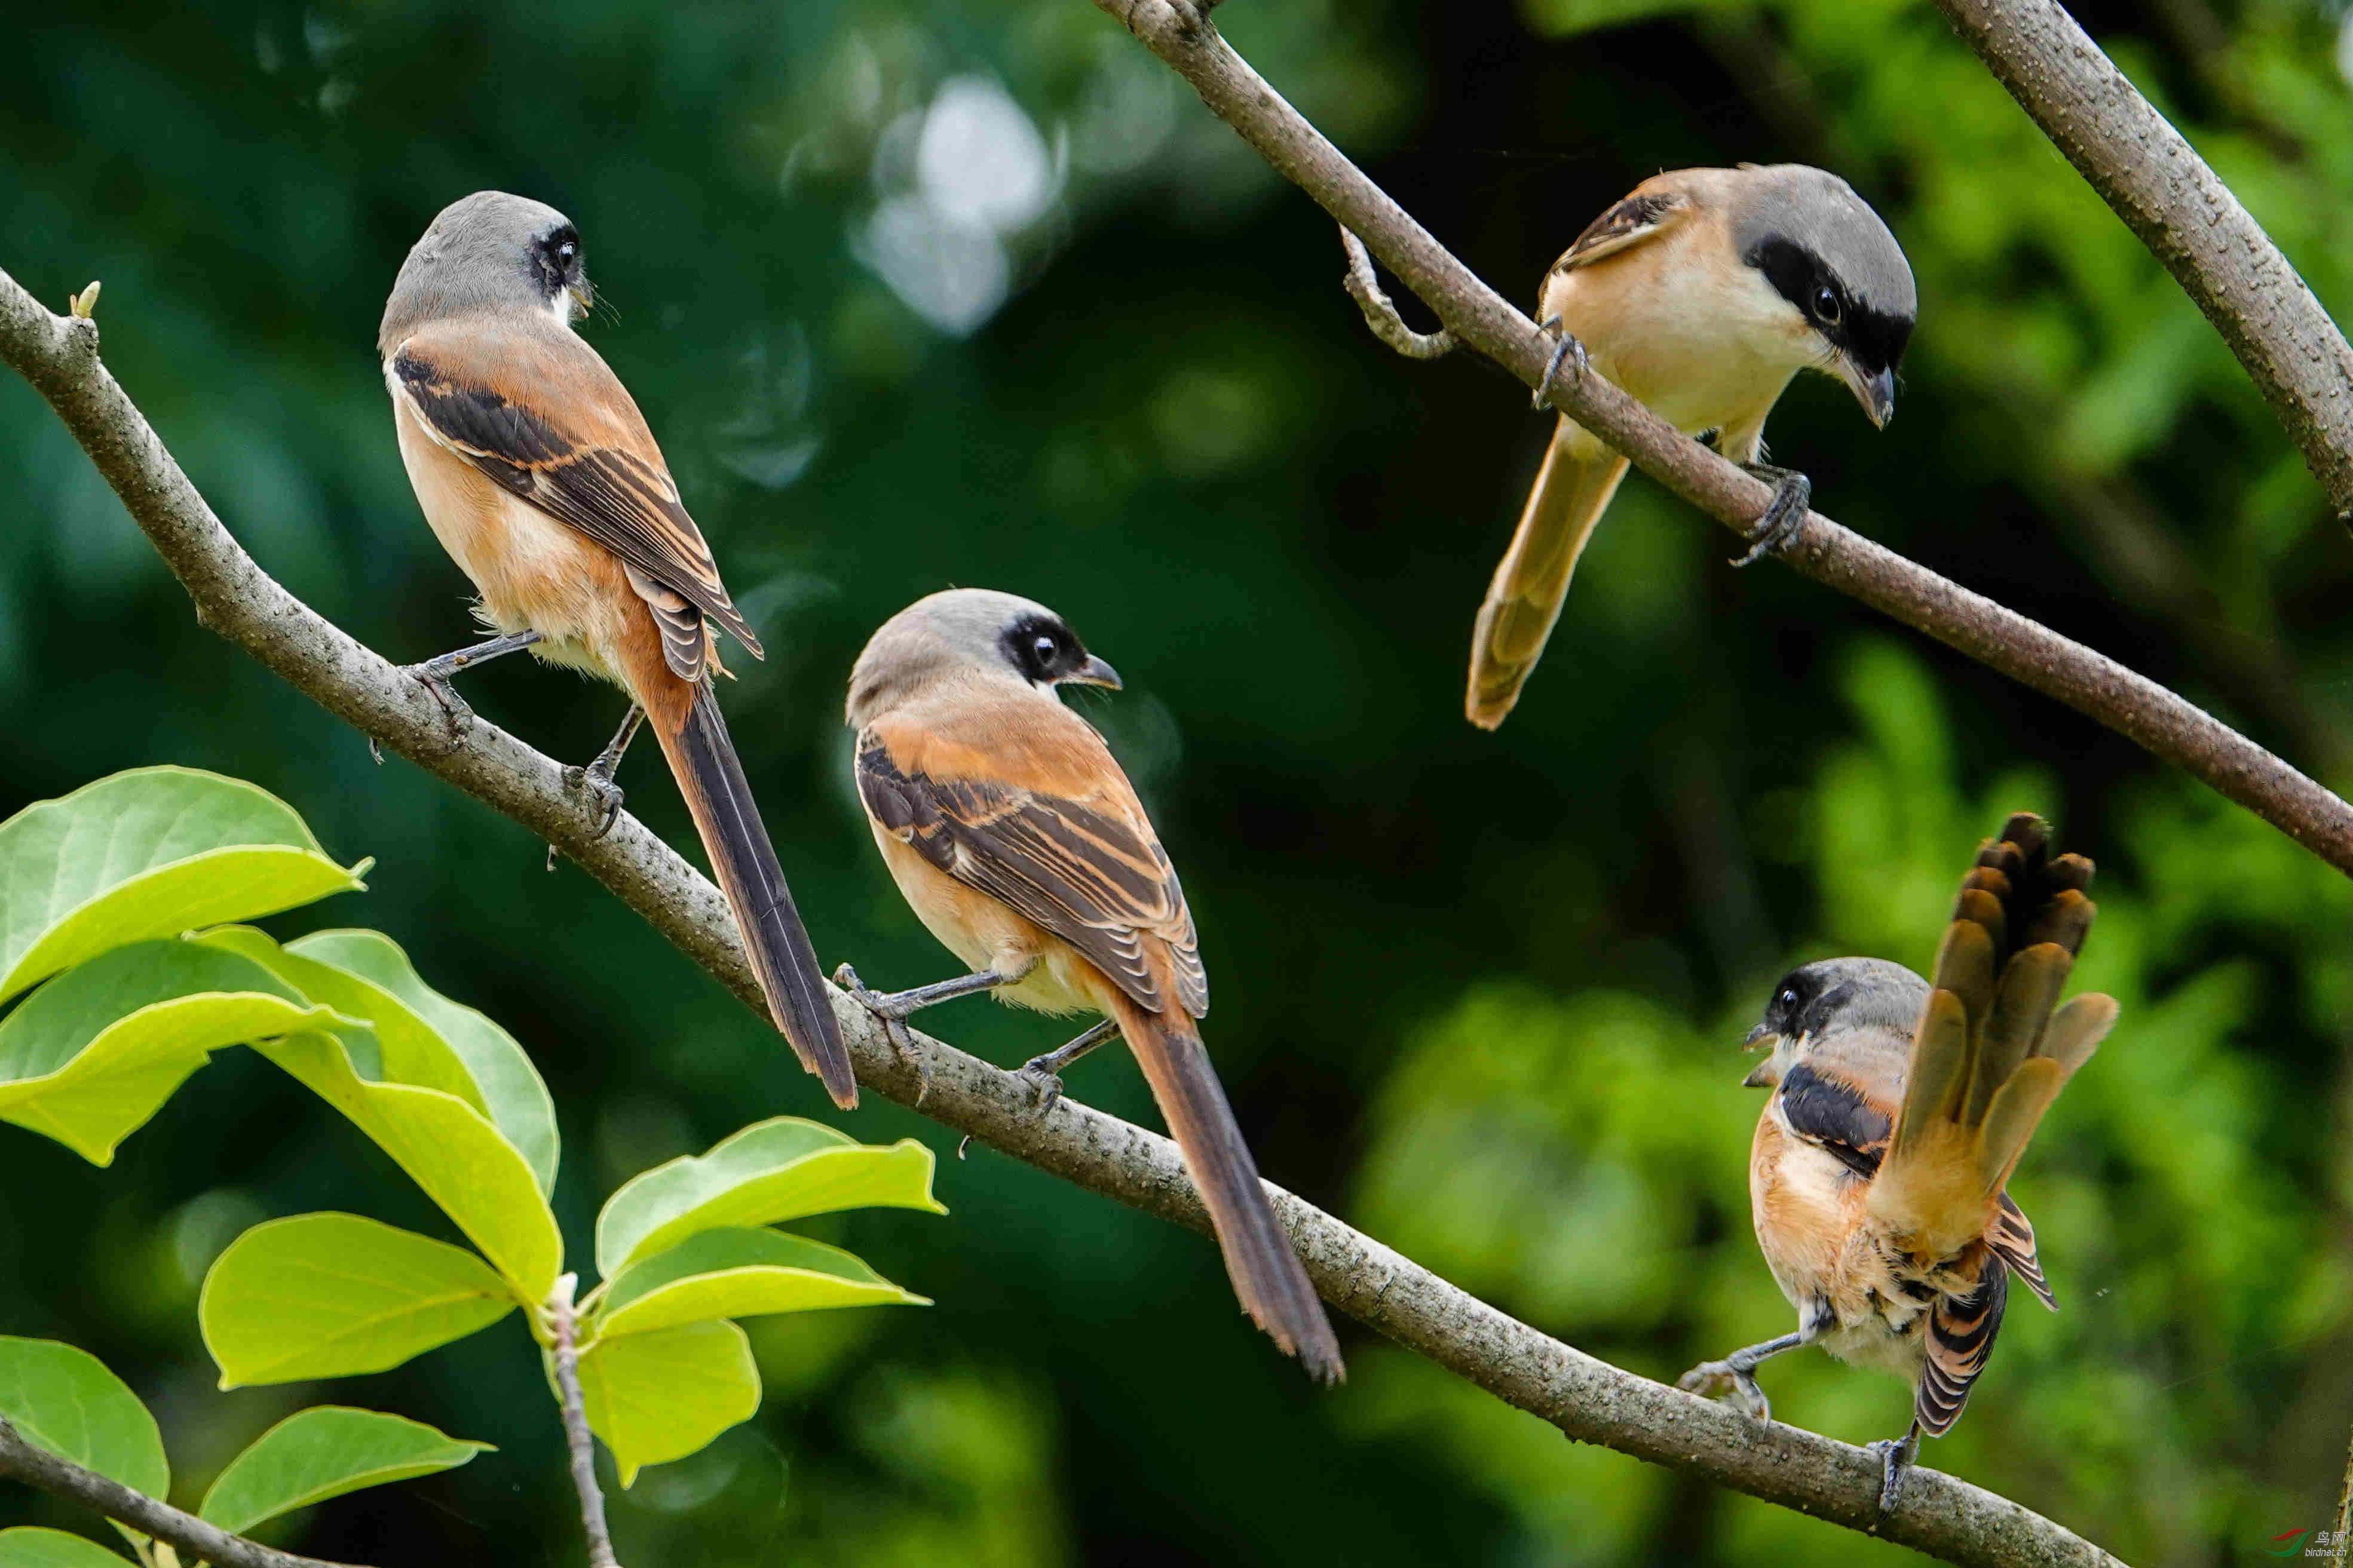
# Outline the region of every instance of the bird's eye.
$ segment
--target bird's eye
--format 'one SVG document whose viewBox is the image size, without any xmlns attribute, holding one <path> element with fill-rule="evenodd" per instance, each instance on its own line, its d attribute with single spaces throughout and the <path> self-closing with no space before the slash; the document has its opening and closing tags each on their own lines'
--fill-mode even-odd
<svg viewBox="0 0 2353 1568">
<path fill-rule="evenodd" d="M 1778 1005 L 1785 1008 L 1794 1007 L 1799 999 L 1794 988 L 1784 988 L 1777 998 Z"/>
<path fill-rule="evenodd" d="M 1039 634 L 1034 639 L 1032 645 L 1032 654 L 1040 668 L 1050 668 L 1060 651 L 1059 640 L 1050 634 Z"/>
<path fill-rule="evenodd" d="M 560 263 L 569 266 L 577 257 L 577 247 L 574 242 L 566 241 L 556 247 L 556 257 Z"/>
<path fill-rule="evenodd" d="M 1817 286 L 1811 300 L 1812 310 L 1818 321 L 1827 325 L 1836 325 L 1841 319 L 1841 309 L 1838 294 L 1827 284 Z"/>
</svg>

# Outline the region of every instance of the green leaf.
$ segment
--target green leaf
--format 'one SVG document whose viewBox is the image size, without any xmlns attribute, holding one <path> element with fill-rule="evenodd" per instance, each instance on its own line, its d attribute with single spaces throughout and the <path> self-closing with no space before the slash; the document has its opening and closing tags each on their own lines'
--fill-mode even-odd
<svg viewBox="0 0 2353 1568">
<path fill-rule="evenodd" d="M 603 1278 L 613 1280 L 628 1265 L 669 1248 L 698 1232 L 723 1226 L 761 1226 L 797 1217 L 862 1206 L 897 1206 L 944 1214 L 930 1190 L 934 1163 L 931 1151 L 910 1138 L 887 1147 L 861 1145 L 827 1125 L 784 1116 L 749 1126 L 697 1157 L 681 1157 L 626 1183 L 605 1205 L 597 1224 L 597 1265 Z"/>
<path fill-rule="evenodd" d="M 532 1165 L 544 1193 L 553 1193 L 560 1147 L 553 1099 L 524 1048 L 504 1029 L 482 1013 L 441 995 L 421 981 L 404 951 L 385 935 L 371 931 L 344 930 L 317 932 L 287 945 L 288 952 L 332 964 L 391 994 L 430 1026 L 463 1063 L 491 1119 Z M 399 1077 L 392 1068 L 387 1056 L 387 1076 Z"/>
<path fill-rule="evenodd" d="M 198 926 L 257 917 L 362 887 L 367 860 L 346 870 L 327 858 L 298 815 L 273 796 L 249 784 L 185 768 L 158 767 L 119 773 L 57 800 L 37 803 L 0 825 L 0 1001 L 47 976 L 130 942 L 173 936 Z"/>
<path fill-rule="evenodd" d="M 852 1254 L 808 1239 L 764 1229 L 732 1227 L 702 1232 L 676 1247 L 625 1269 L 614 1281 L 598 1312 L 596 1334 L 603 1338 L 653 1331 L 696 1321 L 849 1307 L 932 1304 L 928 1300 L 893 1285 Z"/>
<path fill-rule="evenodd" d="M 317 933 L 281 947 L 265 933 L 248 926 L 208 931 L 194 940 L 236 952 L 263 965 L 307 996 L 372 1026 L 376 1054 L 369 1058 L 353 1040 L 355 1068 L 362 1077 L 440 1089 L 486 1114 L 529 1163 L 543 1194 L 553 1192 L 559 1146 L 552 1098 L 518 1042 L 482 1014 L 449 1001 L 425 985 L 397 945 L 377 932 L 352 930 Z"/>
<path fill-rule="evenodd" d="M 602 1342 L 582 1355 L 578 1364 L 585 1407 L 591 1427 L 612 1449 L 623 1488 L 629 1487 L 643 1466 L 685 1458 L 757 1411 L 762 1388 L 746 1335 L 732 1321 L 703 1322 Z"/>
<path fill-rule="evenodd" d="M 207 1348 L 222 1370 L 221 1388 L 381 1372 L 490 1325 L 517 1305 L 507 1285 L 478 1258 L 459 1247 L 354 1215 L 318 1213 L 269 1222 L 249 1228 L 223 1252 L 207 1272 L 199 1301 L 199 1324 Z"/>
<path fill-rule="evenodd" d="M 343 1406 L 322 1406 L 303 1410 L 277 1424 L 231 1461 L 207 1490 L 198 1516 L 231 1533 L 241 1534 L 279 1515 L 356 1490 L 442 1471 L 464 1465 L 479 1453 L 493 1451 L 491 1445 L 451 1437 L 428 1426 L 391 1415 Z"/>
<path fill-rule="evenodd" d="M 371 1082 L 358 1075 L 343 1040 L 310 1031 L 254 1047 L 330 1102 L 378 1144 L 436 1203 L 528 1302 L 543 1301 L 552 1289 L 563 1258 L 560 1232 L 533 1171 L 522 1155 L 482 1114 L 454 1095 L 406 1084 Z"/>
<path fill-rule="evenodd" d="M 311 1005 L 269 972 L 236 955 L 178 941 L 150 941 L 113 949 L 43 985 L 0 1024 L 0 1117 L 64 1143 L 97 1165 L 108 1165 L 120 1141 L 144 1123 L 215 1049 L 311 1027 L 335 1020 L 328 1007 Z"/>
<path fill-rule="evenodd" d="M 0 1568 L 123 1568 L 127 1560 L 84 1537 L 45 1528 L 23 1527 L 0 1531 Z"/>
<path fill-rule="evenodd" d="M 153 1498 L 164 1498 L 169 1489 L 169 1467 L 155 1420 L 137 1396 L 98 1359 L 75 1347 L 53 1341 L 0 1337 L 0 1412 L 32 1443 Z"/>
</svg>

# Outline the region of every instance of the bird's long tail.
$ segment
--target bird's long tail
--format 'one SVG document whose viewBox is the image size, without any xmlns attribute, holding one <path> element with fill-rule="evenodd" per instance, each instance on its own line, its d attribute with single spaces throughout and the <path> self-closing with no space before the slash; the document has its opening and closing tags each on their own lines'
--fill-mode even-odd
<svg viewBox="0 0 2353 1568">
<path fill-rule="evenodd" d="M 1189 1018 L 1146 1012 L 1121 996 L 1114 1011 L 1209 1213 L 1236 1295 L 1252 1320 L 1286 1352 L 1296 1355 L 1317 1381 L 1333 1384 L 1345 1375 L 1335 1335 L 1312 1284 L 1274 1213 L 1197 1028 Z"/>
<path fill-rule="evenodd" d="M 1473 724 L 1491 731 L 1500 725 L 1514 705 L 1557 620 L 1577 560 L 1628 468 L 1628 459 L 1586 438 L 1565 418 L 1550 445 L 1511 542 L 1493 576 L 1475 625 L 1466 700 L 1466 715 Z"/>
<path fill-rule="evenodd" d="M 786 881 L 706 675 L 685 700 L 648 703 L 649 718 L 689 807 L 776 1022 L 808 1070 L 819 1076 L 837 1106 L 849 1110 L 857 1104 L 858 1091 L 825 979 Z"/>
<path fill-rule="evenodd" d="M 1986 842 L 1966 879 L 1936 957 L 1932 991 L 1915 1032 L 1904 1098 L 1885 1161 L 1871 1186 L 1868 1210 L 1892 1245 L 1927 1264 L 1948 1260 L 1999 1229 L 1997 1210 L 2004 1187 L 2045 1111 L 2113 1026 L 2118 1007 L 2110 996 L 2086 993 L 2060 1006 L 2057 1000 L 2096 911 L 2085 892 L 2094 867 L 2081 855 L 2048 856 L 2048 831 L 2038 817 L 2021 813 L 2010 818 L 1998 839 Z"/>
</svg>

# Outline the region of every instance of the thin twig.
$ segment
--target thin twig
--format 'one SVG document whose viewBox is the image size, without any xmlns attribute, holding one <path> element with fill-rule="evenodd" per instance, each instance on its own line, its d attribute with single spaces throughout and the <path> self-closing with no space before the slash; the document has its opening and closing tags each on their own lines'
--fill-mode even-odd
<svg viewBox="0 0 2353 1568">
<path fill-rule="evenodd" d="M 191 596 L 199 620 L 369 736 L 552 842 L 763 1018 L 767 1010 L 719 890 L 625 811 L 606 833 L 600 812 L 566 787 L 557 763 L 483 720 L 454 738 L 438 705 L 415 679 L 356 642 L 285 590 L 237 545 L 96 355 L 95 326 L 53 318 L 0 272 L 0 352 L 48 401 Z M 1975 1568 L 2105 1568 L 2116 1560 L 2063 1528 L 1997 1495 L 1934 1471 L 1916 1471 L 1893 1513 L 1879 1511 L 1880 1464 L 1862 1449 L 1785 1426 L 1761 1426 L 1742 1414 L 1608 1365 L 1522 1323 L 1271 1184 L 1270 1195 L 1322 1297 L 1359 1321 L 1567 1434 Z M 862 1085 L 970 1138 L 1139 1210 L 1208 1232 L 1208 1219 L 1171 1141 L 1065 1098 L 1041 1114 L 1028 1081 L 910 1028 L 903 1053 L 864 1006 L 839 994 L 833 1003 Z"/>
<path fill-rule="evenodd" d="M 2353 805 L 2166 688 L 1810 511 L 1779 560 L 2096 721 L 2256 814 L 2346 874 L 2353 875 Z M 1460 340 L 1533 388 L 1542 380 L 1557 342 L 1490 289 L 1335 148 L 1232 50 L 1188 0 L 1094 0 L 1188 81 L 1209 108 L 1366 245 Z M 1772 496 L 1767 486 L 1683 435 L 1598 374 L 1552 379 L 1548 401 L 1689 502 L 1746 536 Z"/>
<path fill-rule="evenodd" d="M 2333 1563 L 2336 1568 L 2345 1568 L 2353 1563 L 2353 1439 L 2348 1439 L 2347 1468 L 2336 1520 Z"/>
<path fill-rule="evenodd" d="M 342 1565 L 278 1551 L 233 1534 L 31 1443 L 5 1417 L 0 1417 L 0 1475 L 86 1506 L 171 1545 L 189 1563 L 207 1562 L 218 1568 L 345 1568 Z"/>
<path fill-rule="evenodd" d="M 2353 349 L 2304 281 L 2234 195 L 2173 126 L 2145 100 L 2068 13 L 2052 0 L 1937 0 L 1948 21 L 2027 112 L 2200 307 L 2245 368 L 2340 514 L 2353 514 Z"/>
<path fill-rule="evenodd" d="M 1343 284 L 1357 303 L 1369 328 L 1379 341 L 1404 357 L 1418 360 L 1434 360 L 1451 353 L 1458 345 L 1452 334 L 1443 329 L 1432 333 L 1419 333 L 1406 324 L 1389 297 L 1379 287 L 1371 258 L 1361 240 L 1343 224 L 1338 231 L 1349 262 Z"/>
<path fill-rule="evenodd" d="M 589 1426 L 579 1377 L 575 1301 L 577 1276 L 568 1272 L 559 1277 L 544 1308 L 553 1341 L 551 1358 L 567 1443 L 571 1476 L 579 1500 L 590 1568 L 619 1568 L 607 1522 L 605 1501 L 596 1473 L 594 1438 Z"/>
</svg>

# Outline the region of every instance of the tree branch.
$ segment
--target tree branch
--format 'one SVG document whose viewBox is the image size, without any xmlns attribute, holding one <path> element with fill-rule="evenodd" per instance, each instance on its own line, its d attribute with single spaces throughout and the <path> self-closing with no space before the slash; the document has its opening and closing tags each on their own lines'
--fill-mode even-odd
<svg viewBox="0 0 2353 1568">
<path fill-rule="evenodd" d="M 2353 806 L 2187 700 L 2127 668 L 1810 511 L 1779 558 L 1797 570 L 2090 717 L 2246 807 L 2348 875 L 2353 875 Z M 1189 0 L 1094 0 L 1194 87 L 1205 104 L 1364 244 L 1436 313 L 1449 332 L 1534 388 L 1543 377 L 1555 341 L 1476 277 L 1333 145 L 1233 51 Z M 1773 493 L 1766 485 L 1667 424 L 1598 374 L 1554 378 L 1548 404 L 1597 435 L 1667 489 L 1746 536 Z"/>
<path fill-rule="evenodd" d="M 31 1443 L 5 1417 L 0 1417 L 0 1475 L 86 1506 L 173 1546 L 190 1563 L 209 1563 L 216 1568 L 344 1568 L 338 1564 L 280 1552 L 238 1537 Z"/>
<path fill-rule="evenodd" d="M 417 679 L 352 639 L 272 580 L 234 541 L 98 357 L 95 322 L 53 317 L 0 271 L 0 354 L 47 398 L 188 592 L 201 621 L 369 736 L 548 839 L 764 1018 L 767 1012 L 719 890 L 626 812 L 599 837 L 596 810 L 566 787 L 557 763 L 480 718 L 454 740 L 439 707 Z M 1566 1433 L 1975 1568 L 2112 1565 L 2116 1560 L 2060 1526 L 1996 1495 L 1931 1470 L 1915 1473 L 1893 1513 L 1879 1512 L 1880 1462 L 1862 1449 L 1781 1425 L 1762 1426 L 1730 1409 L 1609 1366 L 1520 1322 L 1271 1184 L 1269 1193 L 1321 1295 L 1364 1323 Z M 950 1128 L 1099 1194 L 1206 1233 L 1210 1225 L 1173 1142 L 1065 1098 L 1041 1115 L 1026 1080 L 911 1029 L 903 1056 L 871 1015 L 844 994 L 832 998 L 861 1084 Z"/>
<path fill-rule="evenodd" d="M 1451 353 L 1458 345 L 1452 334 L 1443 330 L 1424 335 L 1404 323 L 1393 302 L 1378 284 L 1370 258 L 1361 239 L 1343 225 L 1339 232 L 1349 264 L 1343 285 L 1356 301 L 1368 327 L 1378 340 L 1402 356 L 1419 360 L 1433 360 Z"/>
<path fill-rule="evenodd" d="M 587 1419 L 578 1372 L 575 1300 L 577 1275 L 568 1273 L 560 1276 L 544 1309 L 553 1341 L 551 1359 L 569 1453 L 570 1472 L 581 1508 L 589 1568 L 619 1568 L 609 1533 L 604 1499 L 596 1475 L 594 1440 Z"/>
<path fill-rule="evenodd" d="M 2067 12 L 2051 0 L 1937 0 L 1948 21 L 1993 74 L 2209 318 L 2270 405 L 2339 514 L 2353 519 L 2353 349 L 2286 258 L 2232 193 L 2171 124 L 2147 101 Z"/>
</svg>

